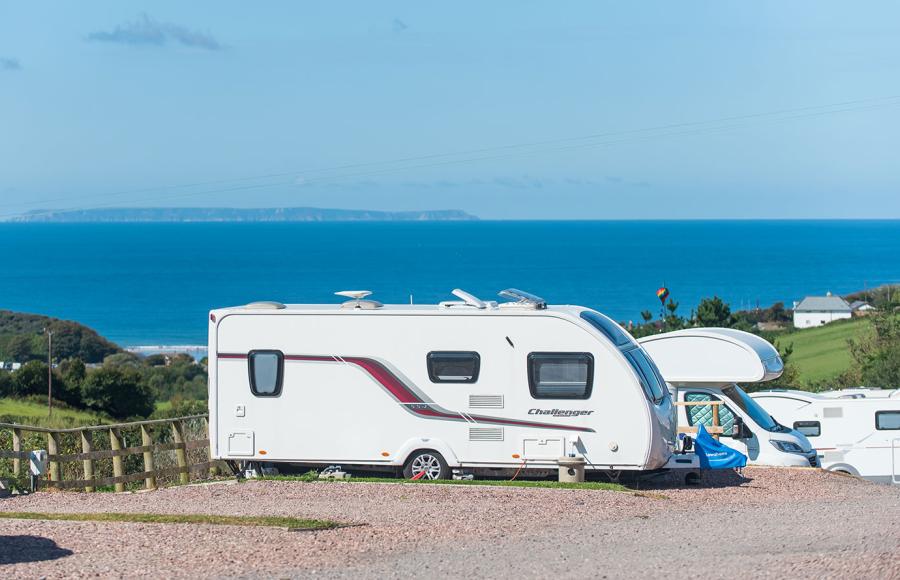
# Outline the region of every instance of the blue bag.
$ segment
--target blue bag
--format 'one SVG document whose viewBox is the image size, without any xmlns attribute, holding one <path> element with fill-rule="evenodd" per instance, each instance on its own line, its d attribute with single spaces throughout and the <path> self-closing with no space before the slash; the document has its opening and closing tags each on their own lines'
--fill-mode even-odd
<svg viewBox="0 0 900 580">
<path fill-rule="evenodd" d="M 729 447 L 714 439 L 705 429 L 703 424 L 699 424 L 696 438 L 694 442 L 695 451 L 702 469 L 717 469 L 740 468 L 746 467 L 747 463 L 747 456 Z"/>
</svg>

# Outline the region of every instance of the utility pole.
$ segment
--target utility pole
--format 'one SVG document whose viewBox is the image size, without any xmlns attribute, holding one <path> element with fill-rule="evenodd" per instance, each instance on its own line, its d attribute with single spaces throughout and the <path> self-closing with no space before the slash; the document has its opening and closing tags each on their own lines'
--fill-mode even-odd
<svg viewBox="0 0 900 580">
<path fill-rule="evenodd" d="M 52 416 L 52 337 L 53 333 L 49 329 L 45 329 L 48 336 L 48 417 Z"/>
</svg>

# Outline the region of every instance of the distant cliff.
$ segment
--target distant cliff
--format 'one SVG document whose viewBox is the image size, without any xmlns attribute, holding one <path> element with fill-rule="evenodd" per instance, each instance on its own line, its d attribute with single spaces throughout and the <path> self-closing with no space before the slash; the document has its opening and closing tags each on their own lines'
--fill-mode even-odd
<svg viewBox="0 0 900 580">
<path fill-rule="evenodd" d="M 478 218 L 461 210 L 432 210 L 395 212 L 363 210 L 329 209 L 305 207 L 287 208 L 110 208 L 67 211 L 37 210 L 11 218 L 7 221 L 22 222 L 42 222 L 65 223 L 88 222 L 92 223 L 111 222 L 309 222 L 332 221 L 470 221 Z"/>
</svg>

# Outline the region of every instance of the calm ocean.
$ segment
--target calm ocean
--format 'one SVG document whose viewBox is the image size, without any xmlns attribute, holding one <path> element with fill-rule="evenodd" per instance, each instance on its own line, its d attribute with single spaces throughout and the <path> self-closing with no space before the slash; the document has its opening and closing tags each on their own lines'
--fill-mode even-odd
<svg viewBox="0 0 900 580">
<path fill-rule="evenodd" d="M 900 221 L 496 222 L 353 223 L 0 224 L 0 308 L 45 314 L 83 322 L 122 345 L 205 344 L 208 309 L 266 299 L 288 302 L 337 302 L 334 290 L 369 289 L 383 302 L 435 302 L 449 298 L 451 289 L 460 287 L 486 299 L 493 299 L 500 288 L 515 287 L 541 295 L 553 303 L 574 303 L 592 306 L 620 320 L 639 320 L 641 310 L 659 311 L 655 290 L 664 283 L 686 316 L 702 296 L 720 295 L 737 310 L 784 300 L 787 306 L 807 294 L 848 292 L 900 280 Z"/>
</svg>

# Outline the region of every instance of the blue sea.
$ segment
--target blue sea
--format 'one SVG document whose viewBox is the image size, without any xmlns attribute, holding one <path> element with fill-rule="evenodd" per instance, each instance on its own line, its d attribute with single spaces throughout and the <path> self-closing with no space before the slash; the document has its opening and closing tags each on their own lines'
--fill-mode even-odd
<svg viewBox="0 0 900 580">
<path fill-rule="evenodd" d="M 659 311 L 656 289 L 664 284 L 679 303 L 679 313 L 687 316 L 702 297 L 718 295 L 738 310 L 783 301 L 787 306 L 807 294 L 846 293 L 900 280 L 900 221 L 484 221 L 472 222 L 21 224 L 0 224 L 0 308 L 44 314 L 83 322 L 123 346 L 205 344 L 208 310 L 258 300 L 294 302 L 337 302 L 335 290 L 368 289 L 382 302 L 431 303 L 450 298 L 450 290 L 459 287 L 491 300 L 501 288 L 516 287 L 545 297 L 549 302 L 588 305 L 622 321 L 639 320 L 641 310 Z"/>
</svg>

